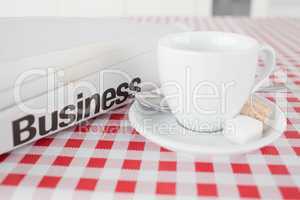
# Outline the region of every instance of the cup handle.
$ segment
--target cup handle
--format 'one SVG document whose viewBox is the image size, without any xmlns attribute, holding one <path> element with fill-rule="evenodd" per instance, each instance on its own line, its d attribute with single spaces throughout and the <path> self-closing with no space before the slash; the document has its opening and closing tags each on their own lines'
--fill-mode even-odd
<svg viewBox="0 0 300 200">
<path fill-rule="evenodd" d="M 263 45 L 260 50 L 260 53 L 265 55 L 266 56 L 264 60 L 266 66 L 264 72 L 263 72 L 260 74 L 258 76 L 252 90 L 252 93 L 256 92 L 261 86 L 264 82 L 264 81 L 268 79 L 269 75 L 271 74 L 275 67 L 276 63 L 276 55 L 274 50 L 271 46 L 267 45 Z"/>
</svg>

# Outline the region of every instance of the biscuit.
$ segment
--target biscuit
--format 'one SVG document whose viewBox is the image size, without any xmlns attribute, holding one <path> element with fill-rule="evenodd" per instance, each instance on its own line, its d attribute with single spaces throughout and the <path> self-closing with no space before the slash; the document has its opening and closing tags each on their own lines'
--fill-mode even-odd
<svg viewBox="0 0 300 200">
<path fill-rule="evenodd" d="M 257 98 L 253 97 L 250 97 L 244 105 L 241 110 L 240 114 L 248 116 L 256 119 L 263 122 L 264 123 L 266 123 L 270 116 L 272 111 L 266 104 Z"/>
</svg>

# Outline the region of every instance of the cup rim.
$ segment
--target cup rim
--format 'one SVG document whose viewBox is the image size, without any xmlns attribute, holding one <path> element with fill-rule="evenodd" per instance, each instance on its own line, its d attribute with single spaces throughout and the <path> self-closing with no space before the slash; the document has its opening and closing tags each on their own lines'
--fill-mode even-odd
<svg viewBox="0 0 300 200">
<path fill-rule="evenodd" d="M 164 48 L 169 50 L 183 52 L 187 53 L 206 54 L 228 54 L 245 52 L 255 50 L 259 47 L 259 44 L 257 40 L 249 36 L 241 34 L 229 32 L 219 31 L 188 31 L 186 32 L 172 33 L 165 36 L 164 36 L 158 40 L 158 48 Z M 201 51 L 193 49 L 185 48 L 172 47 L 171 45 L 167 43 L 169 39 L 178 36 L 182 35 L 186 35 L 187 34 L 224 34 L 228 35 L 254 43 L 249 48 L 237 49 L 233 49 L 226 51 L 208 51 L 210 50 L 205 51 Z"/>
</svg>

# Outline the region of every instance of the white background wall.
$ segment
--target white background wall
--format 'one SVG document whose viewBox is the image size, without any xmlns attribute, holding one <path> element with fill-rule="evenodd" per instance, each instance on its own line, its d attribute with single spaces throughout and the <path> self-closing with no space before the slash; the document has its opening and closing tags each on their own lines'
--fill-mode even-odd
<svg viewBox="0 0 300 200">
<path fill-rule="evenodd" d="M 88 17 L 111 16 L 145 15 L 203 15 L 208 16 L 210 13 L 210 6 L 211 0 L 0 0 L 0 16 L 83 16 Z"/>
<path fill-rule="evenodd" d="M 211 16 L 212 0 L 0 0 L 0 17 L 6 16 L 73 16 L 90 17 L 113 16 L 146 15 L 184 15 L 207 16 Z M 300 17 L 300 0 L 253 0 L 252 5 L 251 14 L 254 16 L 296 16 Z"/>
</svg>

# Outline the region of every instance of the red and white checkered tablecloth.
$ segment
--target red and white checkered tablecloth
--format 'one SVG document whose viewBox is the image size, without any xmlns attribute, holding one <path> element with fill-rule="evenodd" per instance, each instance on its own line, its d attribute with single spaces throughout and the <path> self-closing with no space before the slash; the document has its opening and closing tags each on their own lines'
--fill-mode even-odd
<svg viewBox="0 0 300 200">
<path fill-rule="evenodd" d="M 262 94 L 278 104 L 287 116 L 288 124 L 287 129 L 280 138 L 270 145 L 250 153 L 242 155 L 228 156 L 201 156 L 196 159 L 184 157 L 161 147 L 147 140 L 132 129 L 129 123 L 127 114 L 129 106 L 124 107 L 75 127 L 38 141 L 34 144 L 0 156 L 0 199 L 55 199 L 59 197 L 79 199 L 175 199 L 194 199 L 223 198 L 227 199 L 246 198 L 279 199 L 300 199 L 300 86 L 300 19 L 271 18 L 267 19 L 227 18 L 167 17 L 129 18 L 140 23 L 154 22 L 159 23 L 176 23 L 181 22 L 198 30 L 218 30 L 234 32 L 250 35 L 262 42 L 268 43 L 276 49 L 278 70 L 270 77 L 273 82 L 285 82 L 290 90 L 283 93 L 268 93 Z"/>
</svg>

